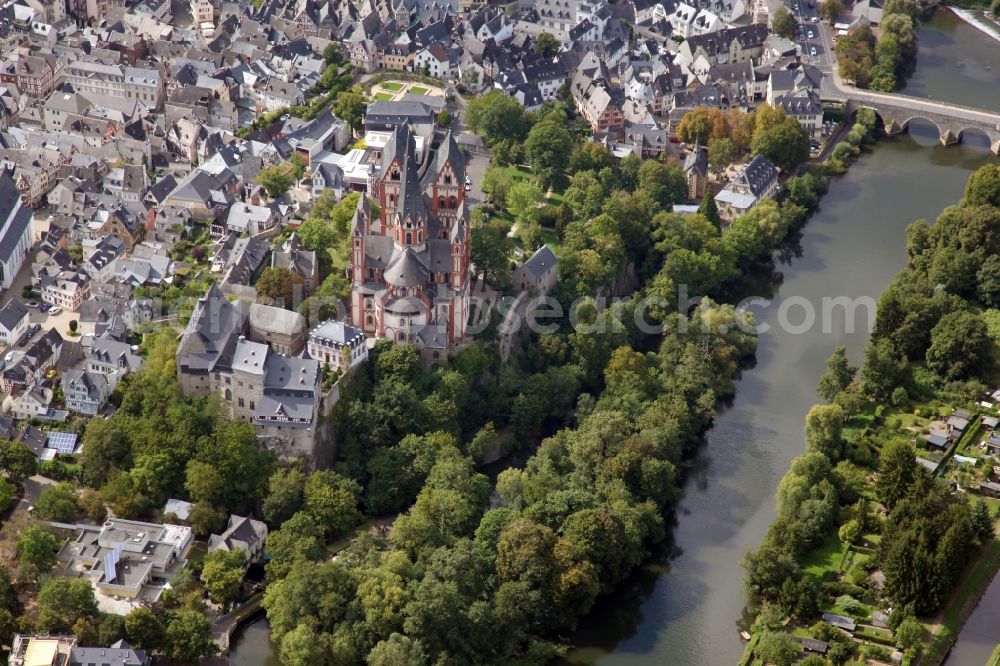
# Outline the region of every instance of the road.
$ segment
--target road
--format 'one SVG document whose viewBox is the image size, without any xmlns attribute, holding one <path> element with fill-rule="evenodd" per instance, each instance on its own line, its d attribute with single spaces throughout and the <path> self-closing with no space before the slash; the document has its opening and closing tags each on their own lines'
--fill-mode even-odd
<svg viewBox="0 0 1000 666">
<path fill-rule="evenodd" d="M 816 10 L 808 6 L 807 0 L 788 0 L 789 8 L 797 18 L 799 25 L 796 36 L 802 52 L 802 61 L 816 67 L 823 75 L 820 87 L 821 99 L 845 101 L 849 99 L 864 103 L 902 107 L 913 111 L 914 115 L 925 114 L 947 115 L 949 118 L 985 126 L 1000 132 L 1000 113 L 993 111 L 894 93 L 883 93 L 860 89 L 844 81 L 839 75 L 833 43 L 834 31 L 831 25 L 817 19 Z"/>
</svg>

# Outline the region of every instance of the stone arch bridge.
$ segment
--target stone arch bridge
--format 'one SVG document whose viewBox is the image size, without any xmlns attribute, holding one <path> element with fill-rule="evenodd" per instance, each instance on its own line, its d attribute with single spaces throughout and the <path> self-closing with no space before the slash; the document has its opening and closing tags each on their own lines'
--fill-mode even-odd
<svg viewBox="0 0 1000 666">
<path fill-rule="evenodd" d="M 991 151 L 1000 156 L 1000 112 L 957 105 L 938 101 L 895 94 L 885 94 L 856 89 L 852 89 L 847 96 L 846 107 L 849 115 L 861 108 L 869 108 L 875 111 L 882 120 L 887 134 L 896 134 L 906 131 L 910 122 L 914 120 L 925 120 L 936 126 L 941 144 L 946 146 L 961 142 L 964 133 L 973 132 L 985 135 L 989 140 Z"/>
</svg>

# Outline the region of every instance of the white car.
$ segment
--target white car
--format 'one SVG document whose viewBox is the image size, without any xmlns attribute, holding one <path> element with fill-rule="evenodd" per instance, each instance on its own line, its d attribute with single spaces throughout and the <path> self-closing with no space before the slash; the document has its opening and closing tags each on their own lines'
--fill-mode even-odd
<svg viewBox="0 0 1000 666">
<path fill-rule="evenodd" d="M 5 363 L 9 363 L 13 361 L 15 354 L 12 350 L 5 355 L 4 360 Z"/>
<path fill-rule="evenodd" d="M 814 57 L 818 56 L 817 55 L 817 50 L 815 46 L 812 46 L 810 50 L 810 55 Z"/>
<path fill-rule="evenodd" d="M 49 309 L 48 313 L 49 315 L 56 316 L 62 313 L 62 309 L 60 307 L 56 306 Z"/>
<path fill-rule="evenodd" d="M 810 39 L 815 37 L 815 35 L 814 31 L 810 30 L 808 32 L 808 36 Z"/>
</svg>

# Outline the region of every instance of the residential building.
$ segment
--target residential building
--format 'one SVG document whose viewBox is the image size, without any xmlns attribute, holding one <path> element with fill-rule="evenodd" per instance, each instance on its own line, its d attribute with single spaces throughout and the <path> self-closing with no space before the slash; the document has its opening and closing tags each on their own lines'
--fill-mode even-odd
<svg viewBox="0 0 1000 666">
<path fill-rule="evenodd" d="M 84 271 L 63 270 L 53 276 L 43 275 L 39 282 L 39 286 L 42 300 L 53 305 L 75 312 L 79 310 L 82 303 L 90 296 L 90 278 Z"/>
<path fill-rule="evenodd" d="M 6 345 L 13 346 L 21 337 L 27 333 L 29 326 L 29 310 L 18 298 L 13 298 L 0 309 L 0 342 Z"/>
<path fill-rule="evenodd" d="M 136 599 L 146 588 L 152 597 L 157 597 L 163 586 L 149 586 L 153 578 L 168 578 L 184 565 L 193 541 L 193 533 L 190 527 L 167 524 L 157 524 L 114 518 L 110 518 L 101 525 L 78 524 L 73 528 L 74 536 L 65 543 L 56 555 L 64 565 L 64 572 L 87 578 L 99 593 L 110 596 Z"/>
<path fill-rule="evenodd" d="M 209 536 L 208 553 L 218 550 L 231 551 L 242 551 L 248 564 L 261 561 L 263 557 L 264 546 L 268 533 L 268 529 L 265 523 L 254 519 L 250 516 L 239 516 L 232 514 L 228 518 L 227 529 L 220 535 L 213 534 Z"/>
<path fill-rule="evenodd" d="M 77 640 L 76 636 L 53 636 L 41 635 L 37 636 L 14 634 L 8 661 L 9 666 L 69 666 L 71 650 L 75 647 Z"/>
<path fill-rule="evenodd" d="M 99 413 L 100 409 L 105 405 L 114 388 L 107 375 L 102 373 L 76 369 L 66 370 L 61 379 L 61 383 L 66 409 L 87 416 L 93 416 Z"/>
<path fill-rule="evenodd" d="M 727 186 L 714 197 L 722 220 L 729 222 L 756 206 L 762 199 L 773 196 L 777 191 L 779 186 L 777 169 L 766 157 L 759 155 L 752 159 Z"/>
<path fill-rule="evenodd" d="M 303 282 L 304 297 L 312 296 L 318 284 L 318 265 L 316 253 L 306 249 L 302 246 L 297 233 L 293 232 L 280 248 L 272 252 L 272 259 L 271 266 L 277 268 L 285 268 L 300 278 Z"/>
<path fill-rule="evenodd" d="M 330 369 L 345 372 L 366 360 L 368 356 L 367 338 L 363 331 L 348 324 L 332 320 L 328 320 L 315 327 L 309 334 L 307 349 L 308 355 Z"/>
</svg>

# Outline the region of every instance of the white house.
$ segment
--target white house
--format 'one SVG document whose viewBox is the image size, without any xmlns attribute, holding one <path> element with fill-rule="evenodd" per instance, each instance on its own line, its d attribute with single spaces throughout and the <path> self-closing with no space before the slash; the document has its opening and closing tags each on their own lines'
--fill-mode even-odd
<svg viewBox="0 0 1000 666">
<path fill-rule="evenodd" d="M 0 342 L 12 346 L 23 335 L 27 332 L 29 325 L 29 311 L 19 299 L 13 298 L 0 311 Z"/>
</svg>

